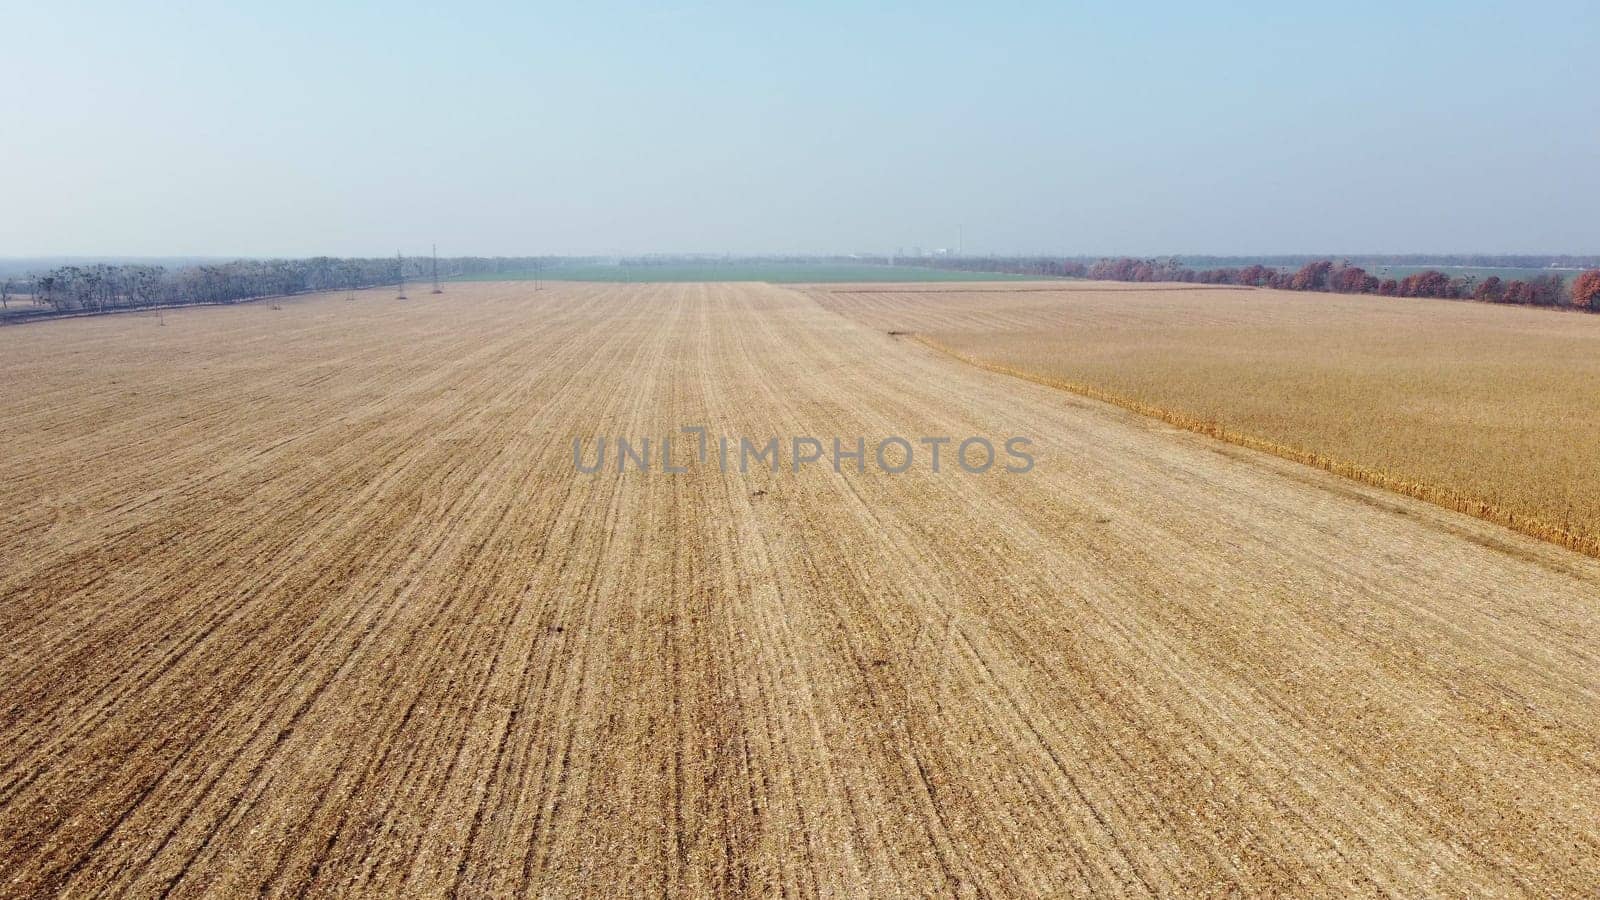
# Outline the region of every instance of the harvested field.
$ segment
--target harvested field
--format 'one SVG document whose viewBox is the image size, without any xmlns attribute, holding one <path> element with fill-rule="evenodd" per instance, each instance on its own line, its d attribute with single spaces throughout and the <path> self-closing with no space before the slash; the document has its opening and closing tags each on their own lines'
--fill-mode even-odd
<svg viewBox="0 0 1600 900">
<path fill-rule="evenodd" d="M 481 285 L 398 303 L 382 293 L 168 312 L 165 325 L 111 316 L 0 330 L 0 396 L 0 894 L 125 894 L 818 895 L 1174 893 L 1595 895 L 1600 880 L 1600 563 L 1488 523 L 1177 429 L 1114 407 L 978 368 L 826 309 L 805 292 L 763 285 Z M 723 436 L 1032 436 L 1038 466 L 1027 474 L 909 471 L 575 472 L 573 438 L 670 435 L 691 424 Z M 886 314 L 928 331 L 921 299 L 891 296 Z"/>
<path fill-rule="evenodd" d="M 1600 479 L 1595 458 L 1600 437 L 1600 317 L 1475 303 L 1192 286 L 1058 283 L 1009 292 L 1000 284 L 977 289 L 858 286 L 817 292 L 823 304 L 879 329 L 906 331 L 971 362 L 1108 399 L 1178 424 L 1410 494 L 1600 557 Z"/>
</svg>

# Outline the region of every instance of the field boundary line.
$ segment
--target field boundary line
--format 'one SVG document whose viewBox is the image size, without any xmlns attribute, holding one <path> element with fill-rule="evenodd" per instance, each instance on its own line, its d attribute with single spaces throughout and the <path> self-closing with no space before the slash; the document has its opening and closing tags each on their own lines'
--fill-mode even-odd
<svg viewBox="0 0 1600 900">
<path fill-rule="evenodd" d="M 1081 382 L 1053 378 L 985 360 L 954 349 L 922 333 L 907 335 L 927 348 L 972 366 L 1100 401 L 1198 434 L 1305 465 L 1373 487 L 1380 488 L 1502 526 L 1529 537 L 1555 544 L 1600 560 L 1600 537 L 1576 532 L 1532 516 L 1523 515 L 1457 489 L 1407 479 L 1310 450 L 1287 445 L 1229 428 L 1221 423 L 1155 405 Z"/>
</svg>

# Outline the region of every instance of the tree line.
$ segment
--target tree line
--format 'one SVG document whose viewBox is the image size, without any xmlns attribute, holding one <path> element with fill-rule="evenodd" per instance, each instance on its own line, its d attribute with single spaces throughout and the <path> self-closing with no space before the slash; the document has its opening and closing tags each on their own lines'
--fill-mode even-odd
<svg viewBox="0 0 1600 900">
<path fill-rule="evenodd" d="M 396 283 L 402 278 L 415 282 L 431 278 L 434 261 L 429 257 L 340 258 L 319 257 L 304 259 L 243 260 L 172 267 L 144 264 L 99 264 L 65 265 L 27 276 L 0 278 L 0 310 L 31 316 L 106 312 L 170 306 L 232 303 L 312 292 L 352 290 Z M 546 263 L 543 259 L 527 257 L 460 257 L 437 260 L 441 277 L 526 270 Z M 12 305 L 23 295 L 33 301 L 31 310 L 15 310 Z"/>
<path fill-rule="evenodd" d="M 1187 267 L 1175 259 L 1109 258 L 1088 262 L 1066 258 L 1034 257 L 971 257 L 918 261 L 924 265 L 961 270 L 1052 277 L 1073 277 L 1126 282 L 1172 282 L 1271 288 L 1284 290 L 1472 300 L 1523 305 L 1574 308 L 1600 312 L 1600 268 L 1581 272 L 1569 285 L 1561 275 L 1550 273 L 1509 281 L 1493 274 L 1480 280 L 1474 276 L 1453 276 L 1431 268 L 1400 277 L 1381 277 L 1349 263 L 1316 258 L 1295 269 L 1258 264 L 1201 268 Z"/>
<path fill-rule="evenodd" d="M 1600 309 L 1596 296 L 1600 291 L 1600 269 L 1581 273 L 1570 287 L 1560 274 L 1548 273 L 1521 279 L 1505 280 L 1494 274 L 1480 280 L 1474 276 L 1453 276 L 1431 268 L 1396 278 L 1375 276 L 1359 266 L 1327 259 L 1311 261 L 1294 271 L 1281 270 L 1258 264 L 1195 270 L 1170 261 L 1123 258 L 1099 261 L 1085 268 L 1086 278 L 1139 282 L 1162 281 L 1275 288 L 1282 290 L 1366 294 L 1381 296 L 1479 300 L 1489 302 L 1555 307 L 1568 306 L 1588 310 Z"/>
</svg>

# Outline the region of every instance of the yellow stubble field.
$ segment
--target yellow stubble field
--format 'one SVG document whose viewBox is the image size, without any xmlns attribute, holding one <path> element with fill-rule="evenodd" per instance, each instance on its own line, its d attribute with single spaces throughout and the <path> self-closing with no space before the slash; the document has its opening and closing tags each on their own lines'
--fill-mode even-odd
<svg viewBox="0 0 1600 900">
<path fill-rule="evenodd" d="M 913 333 L 936 347 L 983 366 L 1096 396 L 1179 425 L 1425 499 L 1593 554 L 1600 554 L 1600 316 L 1460 302 L 1191 286 L 1059 283 L 965 289 L 941 285 L 830 287 L 815 294 L 825 305 L 876 328 Z"/>
</svg>

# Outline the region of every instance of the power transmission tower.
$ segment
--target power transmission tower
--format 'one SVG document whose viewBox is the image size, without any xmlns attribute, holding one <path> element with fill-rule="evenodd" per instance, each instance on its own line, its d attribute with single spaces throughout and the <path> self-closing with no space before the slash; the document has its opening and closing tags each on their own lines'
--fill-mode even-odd
<svg viewBox="0 0 1600 900">
<path fill-rule="evenodd" d="M 439 280 L 438 271 L 437 248 L 435 243 L 432 250 L 432 275 L 433 285 L 431 294 L 442 294 Z"/>
<path fill-rule="evenodd" d="M 397 299 L 403 300 L 407 299 L 405 292 L 405 283 L 403 258 L 400 252 L 397 250 Z"/>
</svg>

